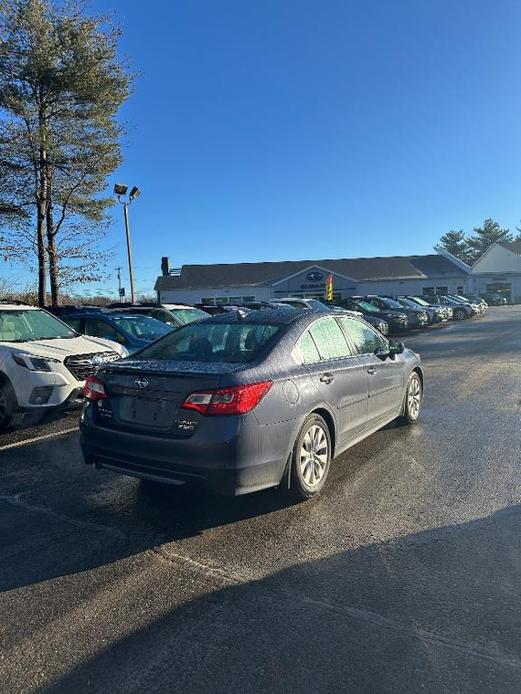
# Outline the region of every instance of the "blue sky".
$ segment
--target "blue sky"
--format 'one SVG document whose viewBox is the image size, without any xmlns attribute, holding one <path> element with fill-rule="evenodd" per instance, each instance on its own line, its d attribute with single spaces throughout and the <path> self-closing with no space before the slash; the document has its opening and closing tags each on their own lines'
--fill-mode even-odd
<svg viewBox="0 0 521 694">
<path fill-rule="evenodd" d="M 173 264 L 426 253 L 448 228 L 470 229 L 489 216 L 512 229 L 521 217 L 521 113 L 520 58 L 521 4 L 516 0 L 377 0 L 373 2 L 286 0 L 222 0 L 130 2 L 99 0 L 91 4 L 94 12 L 113 12 L 123 31 L 122 50 L 142 74 L 131 97 L 120 113 L 129 130 L 124 145 L 124 164 L 112 179 L 139 185 L 143 194 L 130 209 L 138 290 L 152 290 L 162 255 L 169 255 Z M 108 242 L 118 247 L 114 264 L 126 266 L 121 209 L 116 209 Z M 116 288 L 115 277 L 106 284 Z"/>
</svg>

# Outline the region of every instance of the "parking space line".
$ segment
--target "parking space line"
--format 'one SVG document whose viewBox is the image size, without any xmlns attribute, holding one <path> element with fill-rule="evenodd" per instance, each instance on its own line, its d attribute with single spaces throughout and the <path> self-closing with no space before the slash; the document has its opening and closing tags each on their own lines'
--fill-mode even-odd
<svg viewBox="0 0 521 694">
<path fill-rule="evenodd" d="M 59 437 L 60 436 L 68 434 L 79 431 L 79 427 L 75 427 L 68 429 L 64 430 L 43 435 L 26 439 L 5 445 L 0 447 L 0 451 L 12 449 L 20 447 L 41 441 Z"/>
</svg>

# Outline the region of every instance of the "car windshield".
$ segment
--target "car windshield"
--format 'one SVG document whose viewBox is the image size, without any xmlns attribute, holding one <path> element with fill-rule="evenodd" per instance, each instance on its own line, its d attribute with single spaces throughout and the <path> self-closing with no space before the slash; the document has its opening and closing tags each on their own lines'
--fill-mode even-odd
<svg viewBox="0 0 521 694">
<path fill-rule="evenodd" d="M 394 308 L 398 309 L 402 308 L 402 305 L 397 301 L 393 299 L 387 298 L 381 298 L 380 300 L 387 306 L 390 308 Z"/>
<path fill-rule="evenodd" d="M 26 342 L 44 339 L 66 339 L 76 337 L 77 333 L 53 316 L 39 309 L 20 309 L 18 310 L 0 310 L 0 341 L 7 342 Z"/>
<path fill-rule="evenodd" d="M 202 310 L 197 308 L 191 308 L 173 308 L 169 309 L 173 315 L 177 317 L 183 324 L 187 324 L 194 321 L 209 317 L 209 314 Z"/>
<path fill-rule="evenodd" d="M 414 302 L 419 304 L 423 306 L 427 306 L 431 305 L 426 301 L 420 297 L 415 297 L 411 300 Z"/>
<path fill-rule="evenodd" d="M 259 324 L 249 324 L 240 322 L 227 324 L 209 320 L 201 323 L 192 323 L 183 327 L 156 343 L 140 351 L 136 358 L 142 360 L 167 360 L 212 363 L 243 363 L 252 361 L 266 344 L 280 329 L 279 325 Z"/>
<path fill-rule="evenodd" d="M 400 298 L 399 301 L 400 305 L 412 308 L 417 308 L 417 306 L 414 301 L 411 300 L 406 298 Z"/>
<path fill-rule="evenodd" d="M 380 310 L 379 308 L 370 303 L 366 301 L 361 301 L 357 303 L 360 307 L 367 311 L 375 312 L 379 312 Z"/>
<path fill-rule="evenodd" d="M 124 316 L 114 316 L 113 319 L 117 326 L 128 334 L 136 338 L 144 340 L 153 340 L 172 332 L 172 327 L 169 325 L 149 316 L 143 315 L 126 315 Z"/>
</svg>

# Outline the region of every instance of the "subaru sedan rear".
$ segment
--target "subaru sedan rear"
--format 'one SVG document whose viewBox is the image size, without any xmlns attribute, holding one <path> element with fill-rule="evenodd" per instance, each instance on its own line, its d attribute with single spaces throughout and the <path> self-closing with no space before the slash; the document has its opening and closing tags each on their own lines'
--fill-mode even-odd
<svg viewBox="0 0 521 694">
<path fill-rule="evenodd" d="M 423 374 L 418 357 L 398 343 L 390 342 L 364 321 L 352 316 L 281 310 L 228 313 L 182 327 L 122 362 L 102 368 L 85 386 L 86 405 L 81 416 L 81 443 L 86 462 L 145 479 L 182 484 L 192 481 L 204 482 L 217 492 L 236 495 L 282 484 L 300 498 L 308 498 L 321 491 L 333 457 L 401 414 L 412 423 L 419 416 L 423 389 Z"/>
</svg>

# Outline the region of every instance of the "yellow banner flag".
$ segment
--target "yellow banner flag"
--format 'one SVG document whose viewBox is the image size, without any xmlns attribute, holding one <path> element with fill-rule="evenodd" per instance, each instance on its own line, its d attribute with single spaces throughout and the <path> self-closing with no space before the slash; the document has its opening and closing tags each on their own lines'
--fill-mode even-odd
<svg viewBox="0 0 521 694">
<path fill-rule="evenodd" d="M 332 301 L 333 299 L 333 276 L 331 272 L 327 277 L 326 282 L 326 300 L 328 301 Z"/>
</svg>

